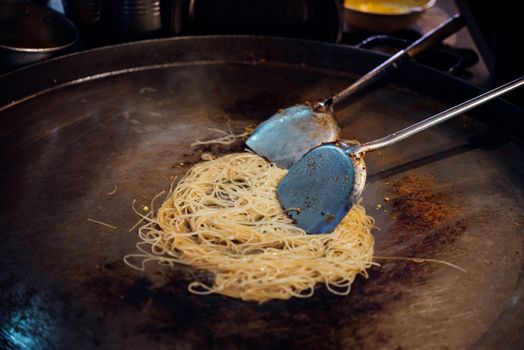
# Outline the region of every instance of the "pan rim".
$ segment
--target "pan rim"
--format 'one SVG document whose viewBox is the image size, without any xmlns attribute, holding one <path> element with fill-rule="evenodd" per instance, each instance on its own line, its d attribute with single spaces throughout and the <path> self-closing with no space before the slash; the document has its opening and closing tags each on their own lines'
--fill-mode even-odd
<svg viewBox="0 0 524 350">
<path fill-rule="evenodd" d="M 307 45 L 311 45 L 316 48 L 333 49 L 343 51 L 352 51 L 369 56 L 375 60 L 386 60 L 390 55 L 370 50 L 344 45 L 304 39 L 278 37 L 272 36 L 234 35 L 204 35 L 200 36 L 182 36 L 166 38 L 150 39 L 104 46 L 76 52 L 70 53 L 31 64 L 0 75 L 0 86 L 9 79 L 15 79 L 22 74 L 36 69 L 49 70 L 54 66 L 63 64 L 68 61 L 96 54 L 106 54 L 113 51 L 117 52 L 122 50 L 161 44 L 171 44 L 175 45 L 179 43 L 198 41 L 204 43 L 218 40 L 241 41 L 256 41 L 261 44 L 265 43 L 268 44 L 284 44 L 290 42 L 297 44 Z M 460 78 L 434 68 L 411 61 L 403 64 L 407 67 L 414 67 L 438 75 L 445 76 L 446 78 L 480 92 L 484 92 L 486 90 Z M 97 74 L 84 74 L 76 79 L 72 79 L 62 82 L 67 83 L 84 78 L 88 78 Z M 519 107 L 504 100 L 505 103 L 518 110 L 524 111 Z M 0 98 L 0 110 L 5 109 L 5 104 Z M 144 68 L 158 66 L 154 64 L 150 64 L 139 67 Z M 53 87 L 57 86 L 58 77 L 51 85 Z M 271 63 L 288 63 L 290 62 L 268 61 Z M 342 70 L 339 68 L 333 67 L 334 70 Z M 125 69 L 139 68 L 137 67 L 130 67 Z M 201 61 L 208 63 L 207 59 Z M 108 73 L 113 72 L 113 70 L 105 72 Z"/>
<path fill-rule="evenodd" d="M 252 62 L 256 58 L 272 64 L 280 63 L 294 65 L 304 64 L 316 68 L 363 74 L 386 59 L 388 55 L 364 49 L 337 44 L 309 40 L 264 36 L 236 35 L 214 35 L 210 36 L 186 36 L 146 40 L 107 46 L 73 53 L 29 65 L 0 76 L 0 112 L 7 110 L 21 103 L 72 84 L 76 81 L 80 82 L 110 75 L 118 71 L 125 72 L 134 69 L 146 69 L 156 66 L 199 62 L 245 63 Z M 425 95 L 437 98 L 452 105 L 465 101 L 459 95 L 470 98 L 487 90 L 444 72 L 411 61 L 405 63 L 390 77 L 393 84 L 413 89 Z M 489 103 L 498 114 L 499 110 L 511 116 L 493 122 L 495 126 L 506 125 L 505 129 L 515 140 L 524 139 L 524 127 L 513 116 L 524 114 L 523 109 L 501 98 Z M 227 43 L 226 54 L 235 55 L 234 59 L 223 57 L 219 58 L 220 53 L 206 52 L 201 49 L 213 45 L 218 46 Z M 437 91 L 429 85 L 445 82 L 448 88 Z M 347 59 L 360 61 L 360 67 L 348 66 Z M 435 81 L 431 84 L 416 77 L 422 75 Z M 193 54 L 196 50 L 200 56 L 196 59 L 186 52 L 192 50 Z M 293 57 L 296 50 L 301 50 L 302 58 Z M 34 81 L 34 84 L 24 84 L 23 81 Z M 35 82 L 33 76 L 40 76 Z M 462 91 L 457 95 L 452 91 Z M 82 59 L 88 63 L 82 64 Z"/>
</svg>

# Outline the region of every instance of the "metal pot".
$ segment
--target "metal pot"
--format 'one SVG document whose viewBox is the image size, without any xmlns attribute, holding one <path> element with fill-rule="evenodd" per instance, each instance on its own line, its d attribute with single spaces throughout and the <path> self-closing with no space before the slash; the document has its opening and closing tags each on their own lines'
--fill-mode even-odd
<svg viewBox="0 0 524 350">
<path fill-rule="evenodd" d="M 40 5 L 23 1 L 1 1 L 0 6 L 0 66 L 7 68 L 17 67 L 38 61 L 64 53 L 76 43 L 78 36 L 77 30 L 73 23 L 59 13 Z"/>
<path fill-rule="evenodd" d="M 64 8 L 67 16 L 77 23 L 83 35 L 88 41 L 92 41 L 97 44 L 151 38 L 159 35 L 162 29 L 161 8 L 161 1 L 157 0 L 112 0 L 108 1 L 96 0 L 63 0 Z"/>
<path fill-rule="evenodd" d="M 341 7 L 338 0 L 296 0 L 285 2 L 279 2 L 271 0 L 257 0 L 247 1 L 225 0 L 220 1 L 208 0 L 106 0 L 64 0 L 64 6 L 67 14 L 80 28 L 83 38 L 96 44 L 111 43 L 169 35 L 247 34 L 292 37 L 334 42 L 341 37 Z"/>
</svg>

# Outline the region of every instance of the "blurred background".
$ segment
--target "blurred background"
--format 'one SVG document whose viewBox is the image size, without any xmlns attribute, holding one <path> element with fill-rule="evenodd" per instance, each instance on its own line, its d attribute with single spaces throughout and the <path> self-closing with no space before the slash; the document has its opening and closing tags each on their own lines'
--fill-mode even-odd
<svg viewBox="0 0 524 350">
<path fill-rule="evenodd" d="M 265 35 L 291 37 L 322 41 L 380 51 L 390 54 L 405 47 L 455 13 L 459 13 L 466 19 L 467 27 L 448 37 L 443 43 L 416 58 L 418 62 L 459 77 L 479 86 L 488 88 L 524 74 L 523 26 L 519 18 L 523 12 L 523 2 L 518 0 L 481 1 L 473 0 L 262 0 L 41 0 L 30 1 L 0 0 L 0 73 L 5 73 L 28 64 L 72 52 L 132 41 L 165 37 L 195 35 L 236 34 Z"/>
</svg>

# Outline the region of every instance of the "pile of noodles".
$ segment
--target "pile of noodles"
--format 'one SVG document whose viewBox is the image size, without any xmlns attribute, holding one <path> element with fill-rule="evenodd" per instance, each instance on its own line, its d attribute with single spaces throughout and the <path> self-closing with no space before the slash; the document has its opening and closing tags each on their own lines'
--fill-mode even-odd
<svg viewBox="0 0 524 350">
<path fill-rule="evenodd" d="M 143 271 L 145 262 L 155 260 L 171 264 L 183 264 L 211 272 L 214 276 L 214 282 L 192 281 L 187 289 L 196 294 L 217 293 L 246 300 L 262 302 L 272 299 L 287 299 L 291 297 L 308 297 L 312 295 L 316 284 L 324 284 L 329 291 L 341 295 L 349 294 L 352 282 L 358 274 L 368 277 L 366 271 L 372 264 L 374 241 L 371 232 L 373 220 L 359 204 L 355 205 L 334 232 L 327 234 L 309 235 L 303 230 L 295 226 L 290 218 L 283 212 L 276 195 L 276 188 L 286 171 L 256 155 L 248 153 L 236 153 L 217 158 L 212 158 L 193 167 L 168 196 L 154 217 L 145 216 L 146 224 L 139 229 L 140 242 L 137 246 L 142 253 L 126 255 L 125 260 L 128 265 Z M 138 257 L 142 264 L 135 265 Z"/>
</svg>

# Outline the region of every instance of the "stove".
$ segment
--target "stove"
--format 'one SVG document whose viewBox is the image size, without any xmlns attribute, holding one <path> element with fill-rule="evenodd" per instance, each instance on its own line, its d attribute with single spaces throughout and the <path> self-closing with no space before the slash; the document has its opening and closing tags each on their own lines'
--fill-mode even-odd
<svg viewBox="0 0 524 350">
<path fill-rule="evenodd" d="M 222 0 L 220 8 L 215 1 L 206 0 L 158 1 L 135 0 L 129 2 L 126 17 L 133 5 L 142 10 L 145 3 L 153 3 L 164 12 L 154 11 L 148 15 L 157 22 L 162 19 L 162 31 L 136 32 L 121 31 L 122 35 L 116 36 L 101 35 L 101 33 L 115 32 L 111 26 L 115 26 L 115 13 L 108 12 L 104 22 L 104 11 L 113 11 L 100 0 L 40 0 L 56 11 L 67 14 L 79 27 L 81 35 L 76 51 L 139 39 L 180 35 L 225 34 L 249 34 L 289 36 L 331 42 L 384 52 L 390 54 L 407 46 L 426 32 L 437 26 L 458 11 L 452 0 L 438 0 L 436 4 L 422 15 L 413 26 L 395 33 L 371 33 L 357 30 L 344 22 L 338 27 L 332 23 L 338 22 L 334 18 L 337 11 L 344 11 L 338 0 L 329 1 L 323 0 L 300 1 L 296 0 L 290 2 L 285 6 L 278 2 L 250 0 L 248 6 L 245 0 Z M 418 56 L 415 61 L 459 77 L 479 86 L 488 87 L 491 82 L 489 72 L 468 31 L 465 28 L 447 39 L 441 44 Z M 188 12 L 191 18 L 186 20 L 176 14 L 180 12 Z M 129 25 L 136 23 L 127 18 L 118 23 Z"/>
</svg>

